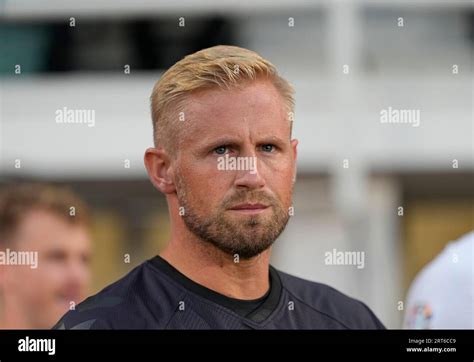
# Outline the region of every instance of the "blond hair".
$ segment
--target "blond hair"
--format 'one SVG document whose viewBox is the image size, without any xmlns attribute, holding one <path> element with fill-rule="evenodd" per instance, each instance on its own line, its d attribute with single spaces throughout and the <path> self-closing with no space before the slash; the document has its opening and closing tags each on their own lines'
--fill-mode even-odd
<svg viewBox="0 0 474 362">
<path fill-rule="evenodd" d="M 155 85 L 151 97 L 151 109 L 155 147 L 162 147 L 171 154 L 175 155 L 176 139 L 178 131 L 177 122 L 181 116 L 180 112 L 187 96 L 193 91 L 217 87 L 227 89 L 240 86 L 246 82 L 251 81 L 264 77 L 269 79 L 283 98 L 287 113 L 294 112 L 294 91 L 291 85 L 279 75 L 275 66 L 255 52 L 240 47 L 219 45 L 199 51 L 187 56 L 169 68 Z"/>
</svg>

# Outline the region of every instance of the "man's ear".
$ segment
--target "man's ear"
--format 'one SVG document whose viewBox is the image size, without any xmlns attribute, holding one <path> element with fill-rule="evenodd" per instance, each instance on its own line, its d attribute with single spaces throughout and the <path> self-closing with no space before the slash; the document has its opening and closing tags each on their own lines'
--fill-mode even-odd
<svg viewBox="0 0 474 362">
<path fill-rule="evenodd" d="M 299 143 L 300 142 L 296 139 L 292 139 L 291 142 L 292 149 L 294 161 L 294 173 L 293 178 L 294 182 L 296 180 L 297 170 L 297 147 Z"/>
<path fill-rule="evenodd" d="M 150 180 L 155 187 L 164 194 L 174 193 L 176 189 L 174 182 L 174 171 L 171 165 L 171 159 L 167 152 L 162 148 L 148 148 L 145 153 L 144 158 L 144 163 Z"/>
</svg>

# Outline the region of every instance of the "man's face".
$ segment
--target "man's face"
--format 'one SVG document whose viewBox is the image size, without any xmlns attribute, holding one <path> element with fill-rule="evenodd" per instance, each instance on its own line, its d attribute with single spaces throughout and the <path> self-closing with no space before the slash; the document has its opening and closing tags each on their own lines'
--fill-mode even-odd
<svg viewBox="0 0 474 362">
<path fill-rule="evenodd" d="M 183 219 L 189 230 L 199 237 L 231 255 L 237 254 L 242 258 L 250 258 L 269 248 L 286 226 L 292 201 L 292 192 L 296 170 L 295 166 L 297 140 L 290 140 L 291 125 L 281 96 L 269 81 L 258 81 L 247 84 L 244 88 L 227 90 L 213 89 L 200 91 L 191 95 L 185 107 L 185 120 L 182 125 L 185 129 L 180 143 L 176 174 L 176 184 L 179 206 L 184 207 Z M 246 157 L 249 165 L 254 161 L 255 168 L 234 170 L 227 162 L 228 170 L 223 170 L 218 158 L 226 155 L 230 158 Z"/>
<path fill-rule="evenodd" d="M 32 328 L 51 328 L 70 308 L 84 299 L 87 294 L 90 281 L 90 266 L 91 242 L 88 230 L 83 226 L 70 224 L 61 218 L 48 211 L 34 210 L 25 215 L 15 233 L 11 250 L 20 251 L 38 251 L 38 264 L 36 270 L 27 265 L 19 266 L 11 265 L 3 266 L 4 270 L 3 292 L 13 301 L 18 303 L 19 310 L 26 314 L 27 319 L 30 323 Z"/>
</svg>

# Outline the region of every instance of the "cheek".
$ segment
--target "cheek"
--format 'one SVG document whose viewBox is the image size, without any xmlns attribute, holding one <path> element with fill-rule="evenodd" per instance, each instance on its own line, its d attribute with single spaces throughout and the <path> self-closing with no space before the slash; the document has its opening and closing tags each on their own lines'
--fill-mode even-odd
<svg viewBox="0 0 474 362">
<path fill-rule="evenodd" d="M 14 289 L 21 295 L 22 295 L 29 300 L 44 300 L 53 287 L 55 277 L 51 275 L 45 269 L 38 265 L 38 268 L 34 269 L 27 267 L 25 267 L 15 272 L 16 279 Z"/>
<path fill-rule="evenodd" d="M 275 174 L 280 176 L 278 177 L 283 177 L 287 175 L 292 173 L 294 168 L 294 161 L 291 154 L 285 150 L 278 154 L 271 156 L 263 157 L 259 158 L 258 162 L 258 166 L 263 170 L 267 171 L 270 175 Z"/>
<path fill-rule="evenodd" d="M 183 175 L 184 188 L 186 189 L 188 201 L 192 201 L 198 208 L 207 208 L 215 206 L 219 204 L 228 190 L 232 185 L 232 173 L 223 171 L 217 169 L 217 164 L 210 163 L 200 167 L 196 167 Z"/>
<path fill-rule="evenodd" d="M 287 164 L 279 163 L 277 167 L 269 168 L 265 176 L 267 186 L 271 189 L 282 202 L 291 202 L 291 198 L 293 185 L 294 168 L 291 162 L 285 163 Z"/>
<path fill-rule="evenodd" d="M 62 285 L 65 278 L 67 274 L 64 265 L 60 263 L 44 260 L 37 268 L 34 273 L 35 274 L 34 279 L 36 284 L 41 286 L 42 290 L 47 291 L 55 290 Z"/>
<path fill-rule="evenodd" d="M 84 262 L 77 260 L 78 265 L 76 266 L 77 270 L 74 277 L 74 281 L 79 283 L 82 287 L 89 287 L 89 282 L 90 284 L 92 274 L 91 273 L 91 269 L 89 265 L 87 264 L 82 263 Z"/>
</svg>

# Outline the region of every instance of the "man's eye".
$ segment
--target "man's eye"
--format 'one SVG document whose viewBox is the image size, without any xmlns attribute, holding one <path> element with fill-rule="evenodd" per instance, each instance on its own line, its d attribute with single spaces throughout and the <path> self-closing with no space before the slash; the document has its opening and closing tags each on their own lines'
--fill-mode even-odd
<svg viewBox="0 0 474 362">
<path fill-rule="evenodd" d="M 228 149 L 228 147 L 226 146 L 220 146 L 216 148 L 215 147 L 214 152 L 219 155 L 224 155 Z"/>
<path fill-rule="evenodd" d="M 58 250 L 59 251 L 52 251 L 48 253 L 45 255 L 45 259 L 55 262 L 62 262 L 67 259 L 67 257 L 66 253 L 63 252 Z"/>
<path fill-rule="evenodd" d="M 274 150 L 275 146 L 270 144 L 265 144 L 267 145 L 262 145 L 262 150 L 266 152 L 272 152 Z"/>
</svg>

